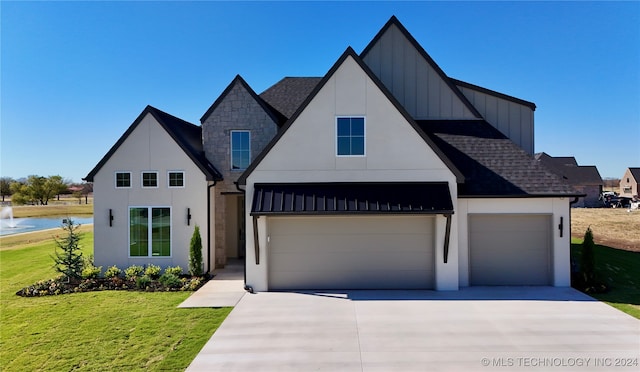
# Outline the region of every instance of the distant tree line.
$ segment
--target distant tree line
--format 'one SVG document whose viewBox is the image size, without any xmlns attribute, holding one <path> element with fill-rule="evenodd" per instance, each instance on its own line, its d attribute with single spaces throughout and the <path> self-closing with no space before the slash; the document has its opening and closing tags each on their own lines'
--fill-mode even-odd
<svg viewBox="0 0 640 372">
<path fill-rule="evenodd" d="M 83 197 L 86 199 L 88 194 L 92 191 L 92 184 L 86 183 L 78 184 L 74 184 L 58 175 L 46 177 L 35 175 L 31 175 L 26 178 L 15 180 L 9 177 L 0 177 L 0 192 L 3 203 L 6 197 L 11 197 L 11 203 L 15 205 L 22 205 L 26 204 L 37 205 L 48 205 L 49 201 L 55 197 L 59 198 L 60 194 L 71 194 L 78 199 L 80 203 Z"/>
</svg>

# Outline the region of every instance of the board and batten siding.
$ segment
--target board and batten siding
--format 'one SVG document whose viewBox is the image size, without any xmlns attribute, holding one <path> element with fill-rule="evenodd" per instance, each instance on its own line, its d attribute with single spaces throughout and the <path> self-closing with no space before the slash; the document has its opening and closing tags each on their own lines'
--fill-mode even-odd
<svg viewBox="0 0 640 372">
<path fill-rule="evenodd" d="M 418 120 L 429 119 L 476 119 L 474 114 L 433 66 L 428 62 L 396 26 L 392 25 L 379 39 L 377 43 L 372 47 L 363 59 L 376 76 L 380 79 L 413 118 Z"/>
<path fill-rule="evenodd" d="M 531 107 L 467 87 L 458 86 L 464 95 L 486 120 L 489 123 L 525 150 L 528 154 L 533 155 L 534 151 L 534 112 Z"/>
</svg>

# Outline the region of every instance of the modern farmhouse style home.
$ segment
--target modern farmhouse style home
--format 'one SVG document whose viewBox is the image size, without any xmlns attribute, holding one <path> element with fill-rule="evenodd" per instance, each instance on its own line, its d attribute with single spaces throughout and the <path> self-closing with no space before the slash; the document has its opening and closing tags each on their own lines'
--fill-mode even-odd
<svg viewBox="0 0 640 372">
<path fill-rule="evenodd" d="M 225 265 L 229 258 L 246 258 L 246 285 L 257 291 L 300 289 L 419 289 L 454 290 L 466 286 L 521 285 L 569 286 L 570 206 L 579 193 L 534 158 L 534 103 L 448 77 L 396 18 L 392 17 L 359 55 L 349 46 L 323 77 L 285 77 L 259 95 L 238 75 L 202 116 L 200 127 L 148 106 L 85 179 L 94 182 L 95 207 L 94 220 L 96 265 L 125 267 L 132 264 L 187 265 L 189 239 L 195 223 L 202 227 L 206 271 Z"/>
</svg>

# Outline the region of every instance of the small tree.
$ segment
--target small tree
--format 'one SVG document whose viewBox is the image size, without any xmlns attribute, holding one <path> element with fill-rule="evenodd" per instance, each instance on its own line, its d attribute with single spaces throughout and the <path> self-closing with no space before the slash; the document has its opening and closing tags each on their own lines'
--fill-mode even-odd
<svg viewBox="0 0 640 372">
<path fill-rule="evenodd" d="M 582 245 L 581 264 L 581 270 L 585 284 L 588 286 L 593 285 L 595 280 L 595 262 L 594 253 L 595 243 L 594 243 L 592 231 L 589 226 L 585 233 L 584 238 Z"/>
<path fill-rule="evenodd" d="M 84 260 L 79 245 L 79 241 L 81 236 L 77 231 L 80 226 L 79 224 L 75 224 L 71 219 L 64 219 L 62 229 L 66 231 L 66 236 L 61 239 L 54 239 L 57 246 L 54 257 L 52 257 L 55 263 L 54 267 L 56 271 L 64 275 L 65 279 L 69 281 L 72 279 L 80 279 L 82 276 L 82 271 L 84 267 Z M 59 248 L 63 251 L 59 253 L 57 248 Z"/>
<path fill-rule="evenodd" d="M 190 243 L 189 266 L 189 273 L 193 276 L 200 276 L 203 274 L 202 261 L 202 242 L 199 227 L 198 225 L 195 225 L 194 231 Z"/>
</svg>

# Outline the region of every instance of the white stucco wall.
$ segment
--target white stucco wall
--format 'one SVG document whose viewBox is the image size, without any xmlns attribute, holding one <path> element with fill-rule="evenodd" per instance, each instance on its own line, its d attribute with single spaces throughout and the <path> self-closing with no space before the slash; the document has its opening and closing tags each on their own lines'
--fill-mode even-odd
<svg viewBox="0 0 640 372">
<path fill-rule="evenodd" d="M 204 174 L 175 142 L 151 114 L 147 114 L 118 149 L 103 166 L 94 177 L 94 254 L 96 266 L 103 266 L 103 270 L 112 265 L 116 265 L 122 269 L 134 264 L 141 265 L 152 263 L 163 267 L 180 265 L 186 273 L 188 266 L 189 244 L 195 225 L 199 224 L 203 243 L 203 261 L 207 270 L 207 182 Z M 171 207 L 171 257 L 129 257 L 129 206 L 146 206 Z M 158 188 L 141 188 L 141 175 L 141 171 L 158 171 Z M 185 188 L 168 188 L 168 171 L 185 171 Z M 115 188 L 115 172 L 131 172 L 131 188 Z M 190 226 L 187 225 L 187 208 L 190 208 L 191 217 Z M 113 227 L 109 226 L 109 209 L 113 214 Z"/>
<path fill-rule="evenodd" d="M 553 285 L 559 287 L 570 286 L 570 211 L 568 198 L 512 198 L 494 199 L 488 198 L 486 199 L 459 199 L 457 213 L 459 267 L 460 287 L 469 286 L 469 243 L 468 214 L 482 213 L 503 214 L 548 214 L 552 216 L 552 227 L 551 231 L 552 239 L 552 267 Z M 561 216 L 563 220 L 563 233 L 561 238 L 558 227 Z"/>
<path fill-rule="evenodd" d="M 246 187 L 247 239 L 247 284 L 259 291 L 267 290 L 267 248 L 265 231 L 269 220 L 262 216 L 258 221 L 260 238 L 260 265 L 255 265 L 252 217 L 249 215 L 253 198 L 253 184 L 263 182 L 372 182 L 435 181 L 448 182 L 454 203 L 457 197 L 455 176 L 424 141 L 352 58 L 348 57 L 317 95 L 254 170 L 248 178 Z M 336 157 L 336 116 L 366 116 L 366 157 Z M 449 264 L 443 264 L 441 255 L 436 261 L 437 289 L 457 289 L 457 235 L 452 234 L 450 243 Z M 438 218 L 437 246 L 435 250 L 441 254 L 444 238 L 444 218 Z M 457 231 L 455 218 L 451 232 Z"/>
</svg>

